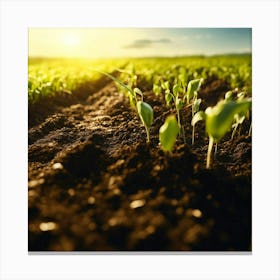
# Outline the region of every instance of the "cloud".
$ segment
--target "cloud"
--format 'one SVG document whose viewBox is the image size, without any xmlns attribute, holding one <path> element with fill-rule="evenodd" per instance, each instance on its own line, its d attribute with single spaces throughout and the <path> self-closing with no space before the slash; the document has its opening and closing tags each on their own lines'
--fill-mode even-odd
<svg viewBox="0 0 280 280">
<path fill-rule="evenodd" d="M 163 38 L 161 39 L 153 41 L 156 43 L 163 43 L 163 44 L 167 43 L 171 43 L 171 40 L 167 38 Z"/>
<path fill-rule="evenodd" d="M 162 38 L 158 40 L 143 39 L 134 41 L 130 44 L 123 47 L 126 48 L 132 48 L 137 49 L 148 48 L 152 46 L 154 44 L 166 44 L 171 43 L 171 40 L 167 38 Z"/>
</svg>

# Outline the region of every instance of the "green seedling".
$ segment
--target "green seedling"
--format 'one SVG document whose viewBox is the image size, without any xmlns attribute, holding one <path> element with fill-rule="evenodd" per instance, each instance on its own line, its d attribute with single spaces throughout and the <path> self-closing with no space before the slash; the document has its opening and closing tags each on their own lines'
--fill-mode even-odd
<svg viewBox="0 0 280 280">
<path fill-rule="evenodd" d="M 231 127 L 235 114 L 245 113 L 251 108 L 251 99 L 243 99 L 245 100 L 229 101 L 223 100 L 219 102 L 216 106 L 212 107 L 208 107 L 205 112 L 201 111 L 197 112 L 192 119 L 192 123 L 193 127 L 198 121 L 205 120 L 206 131 L 209 137 L 209 143 L 208 147 L 207 156 L 206 168 L 209 169 L 211 162 L 211 154 L 214 143 L 218 143 L 224 136 Z"/>
<path fill-rule="evenodd" d="M 185 138 L 183 126 L 181 125 L 180 110 L 183 108 L 184 104 L 183 100 L 181 99 L 179 94 L 182 89 L 180 84 L 179 83 L 174 85 L 172 89 L 172 92 L 170 92 L 169 87 L 169 83 L 168 81 L 164 83 L 163 82 L 166 94 L 165 95 L 165 100 L 168 107 L 169 107 L 172 101 L 173 101 L 176 110 L 177 122 L 180 129 L 179 130 L 179 134 L 182 133 L 184 141 L 185 143 Z"/>
<path fill-rule="evenodd" d="M 147 103 L 142 101 L 138 101 L 137 104 L 137 110 L 141 120 L 145 128 L 147 136 L 147 142 L 150 142 L 150 128 L 152 125 L 154 117 L 153 110 L 151 106 Z"/>
<path fill-rule="evenodd" d="M 236 134 L 237 128 L 240 126 L 241 129 L 241 126 L 245 119 L 246 115 L 242 113 L 243 114 L 235 114 L 234 117 L 234 123 L 232 124 L 233 132 L 232 130 L 231 140 L 233 139 L 235 134 Z M 240 134 L 240 129 L 239 132 Z"/>
<path fill-rule="evenodd" d="M 225 96 L 225 100 L 229 100 L 228 101 L 233 99 L 233 92 L 231 91 L 227 91 L 229 92 L 226 92 Z"/>
<path fill-rule="evenodd" d="M 164 83 L 162 80 L 161 84 L 161 88 L 166 91 L 164 92 L 166 93 L 170 92 L 170 90 L 169 81 L 165 81 Z"/>
<path fill-rule="evenodd" d="M 187 82 L 188 78 L 186 70 L 183 68 L 181 68 L 181 72 L 178 77 L 179 82 L 183 90 L 183 96 L 185 96 L 186 92 Z"/>
<path fill-rule="evenodd" d="M 239 135 L 240 133 L 241 126 L 245 119 L 248 114 L 248 112 L 241 112 L 234 115 L 234 123 L 232 124 L 233 132 L 232 130 L 231 140 L 233 139 L 238 127 L 240 128 L 239 131 Z M 245 92 L 239 92 L 236 99 L 240 101 L 244 99 L 246 95 Z M 250 134 L 250 129 L 249 132 Z"/>
<path fill-rule="evenodd" d="M 129 97 L 131 104 L 132 102 L 133 107 L 135 107 L 140 119 L 144 126 L 146 131 L 147 137 L 147 142 L 150 142 L 150 128 L 153 122 L 153 110 L 151 106 L 147 103 L 143 101 L 143 95 L 142 91 L 138 88 L 134 88 L 133 90 L 118 79 L 113 76 L 105 72 L 97 71 L 105 75 L 110 78 L 118 84 L 126 89 L 129 93 Z M 137 95 L 141 96 L 141 100 L 139 101 L 138 102 Z"/>
<path fill-rule="evenodd" d="M 166 152 L 172 153 L 173 148 L 180 130 L 180 128 L 174 115 L 171 115 L 167 117 L 164 124 L 160 127 L 159 134 L 159 138 L 162 149 Z"/>
<path fill-rule="evenodd" d="M 190 104 L 192 108 L 192 119 L 194 115 L 194 114 L 198 112 L 199 111 L 199 107 L 201 103 L 201 99 L 199 98 L 198 97 L 198 90 L 199 90 L 203 80 L 201 77 L 200 79 L 196 79 L 189 81 L 187 88 L 187 90 L 184 95 L 184 99 L 187 99 L 187 104 L 191 103 L 190 102 L 191 99 L 192 101 L 192 103 Z M 192 133 L 192 145 L 194 144 L 195 128 L 195 126 L 193 126 Z"/>
<path fill-rule="evenodd" d="M 157 84 L 153 84 L 153 91 L 157 97 L 159 94 L 160 96 L 162 88 L 158 85 Z"/>
<path fill-rule="evenodd" d="M 201 103 L 201 99 L 199 98 L 197 98 L 197 92 L 195 92 L 194 99 L 192 106 L 192 118 L 199 110 L 199 108 Z M 192 131 L 192 145 L 194 145 L 195 131 L 195 126 L 193 126 Z"/>
<path fill-rule="evenodd" d="M 181 124 L 180 115 L 180 111 L 182 108 L 184 104 L 182 99 L 180 98 L 179 94 L 180 88 L 179 84 L 175 84 L 173 87 L 173 94 L 172 94 L 175 105 L 175 106 L 177 117 L 178 124 L 180 128 L 180 132 L 181 130 L 181 126 L 182 128 Z"/>
<path fill-rule="evenodd" d="M 185 100 L 187 99 L 187 104 L 192 107 L 192 116 L 199 110 L 199 106 L 202 100 L 197 98 L 197 92 L 201 85 L 203 79 L 196 79 L 189 82 L 186 91 L 186 82 L 187 76 L 185 72 L 178 75 L 178 83 L 174 84 L 171 93 L 170 88 L 169 81 L 162 82 L 162 87 L 165 91 L 165 100 L 168 108 L 172 102 L 174 103 L 176 111 L 177 121 L 180 129 L 179 134 L 182 134 L 183 139 L 185 144 L 186 142 L 184 128 L 181 124 L 181 120 L 180 113 L 181 110 L 185 104 Z M 194 141 L 194 127 L 193 129 L 192 144 Z M 189 103 L 192 98 L 192 102 L 190 105 Z"/>
<path fill-rule="evenodd" d="M 100 71 L 96 70 L 95 71 L 104 75 L 105 75 L 111 79 L 119 85 L 121 86 L 127 91 L 131 106 L 135 108 L 136 108 L 137 100 L 137 96 L 135 91 L 129 86 L 128 86 L 121 81 L 115 77 L 105 72 Z"/>
<path fill-rule="evenodd" d="M 137 85 L 137 77 L 134 65 L 133 65 L 129 68 L 131 69 L 124 69 L 126 70 L 121 69 L 117 69 L 120 73 L 125 74 L 128 76 L 128 80 L 127 82 L 129 87 L 132 88 L 136 87 Z"/>
<path fill-rule="evenodd" d="M 203 80 L 201 77 L 200 79 L 196 79 L 192 80 L 188 83 L 187 90 L 185 97 L 187 100 L 187 104 L 189 104 L 191 99 L 194 97 L 195 92 L 199 92 L 197 91 L 199 90 Z"/>
</svg>

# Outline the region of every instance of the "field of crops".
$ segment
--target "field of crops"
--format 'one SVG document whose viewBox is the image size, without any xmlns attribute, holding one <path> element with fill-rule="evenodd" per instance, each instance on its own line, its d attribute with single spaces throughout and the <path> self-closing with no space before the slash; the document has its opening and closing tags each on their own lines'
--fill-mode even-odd
<svg viewBox="0 0 280 280">
<path fill-rule="evenodd" d="M 251 251 L 251 172 L 252 96 L 251 55 L 230 55 L 230 56 L 123 59 L 105 60 L 29 59 L 28 90 L 29 121 L 28 142 L 28 163 L 29 251 Z"/>
</svg>

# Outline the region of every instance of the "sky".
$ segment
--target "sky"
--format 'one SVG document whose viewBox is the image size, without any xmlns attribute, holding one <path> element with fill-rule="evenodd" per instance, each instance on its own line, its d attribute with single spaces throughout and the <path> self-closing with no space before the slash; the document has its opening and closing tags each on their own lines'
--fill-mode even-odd
<svg viewBox="0 0 280 280">
<path fill-rule="evenodd" d="M 163 56 L 202 55 L 208 55 L 251 52 L 252 32 L 250 28 L 29 28 L 29 57 L 70 57 L 93 58 L 132 57 Z"/>
</svg>

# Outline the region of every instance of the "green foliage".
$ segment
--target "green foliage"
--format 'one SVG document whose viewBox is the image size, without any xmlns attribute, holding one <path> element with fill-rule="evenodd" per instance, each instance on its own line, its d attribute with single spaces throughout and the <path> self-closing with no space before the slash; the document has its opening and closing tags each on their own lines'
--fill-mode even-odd
<svg viewBox="0 0 280 280">
<path fill-rule="evenodd" d="M 249 99 L 247 100 L 228 101 L 224 100 L 220 101 L 216 106 L 212 107 L 208 107 L 205 112 L 206 116 L 206 130 L 209 135 L 213 138 L 216 143 L 228 132 L 231 127 L 235 114 L 243 113 L 247 113 L 251 106 L 251 100 Z"/>
<path fill-rule="evenodd" d="M 200 99 L 202 98 L 195 98 L 195 99 L 193 103 L 193 107 L 192 105 L 193 110 L 191 111 L 193 111 L 193 115 L 199 111 L 199 108 L 202 100 Z"/>
<path fill-rule="evenodd" d="M 131 104 L 135 107 L 136 107 L 137 112 L 145 128 L 147 136 L 147 142 L 150 142 L 150 128 L 153 122 L 153 110 L 151 106 L 147 103 L 143 101 L 143 95 L 142 91 L 138 88 L 131 89 L 131 87 L 126 85 L 121 81 L 117 78 L 105 72 L 97 71 L 105 75 L 127 90 Z M 137 93 L 141 97 L 141 101 L 138 101 L 137 97 Z"/>
<path fill-rule="evenodd" d="M 113 76 L 112 75 L 102 71 L 95 70 L 95 71 L 107 76 L 108 77 L 114 81 L 119 85 L 125 89 L 129 98 L 131 106 L 135 108 L 136 108 L 137 100 L 137 94 L 140 94 L 142 97 L 142 92 L 137 88 L 133 89 L 129 86 L 125 84 L 119 79 Z"/>
<path fill-rule="evenodd" d="M 172 152 L 177 137 L 180 129 L 175 116 L 173 115 L 171 115 L 167 117 L 164 124 L 160 127 L 159 134 L 159 138 L 161 146 L 162 149 L 166 152 Z"/>
<path fill-rule="evenodd" d="M 192 80 L 188 83 L 186 95 L 187 100 L 187 104 L 189 104 L 191 99 L 194 97 L 195 92 L 199 92 L 198 91 L 202 83 L 203 79 L 201 77 L 200 79 L 196 79 Z"/>
<path fill-rule="evenodd" d="M 238 91 L 245 91 L 249 97 L 252 89 L 251 80 L 251 55 L 245 55 L 243 56 L 221 56 L 205 57 L 201 56 L 193 57 L 161 58 L 141 58 L 121 59 L 102 59 L 98 60 L 68 59 L 35 59 L 29 58 L 28 65 L 28 103 L 36 103 L 44 97 L 54 97 L 60 94 L 74 94 L 77 89 L 82 86 L 91 83 L 100 79 L 101 75 L 93 71 L 94 68 L 107 73 L 112 73 L 116 70 L 120 72 L 119 79 L 123 81 L 131 89 L 145 85 L 145 90 L 153 90 L 153 85 L 156 84 L 155 91 L 155 95 L 166 94 L 167 90 L 171 91 L 170 85 L 178 84 L 180 87 L 180 94 L 185 95 L 188 82 L 199 77 L 206 79 L 216 78 L 224 81 L 229 84 L 232 89 L 238 88 Z M 119 87 L 124 91 L 128 95 L 127 91 L 123 87 Z"/>
<path fill-rule="evenodd" d="M 225 100 L 232 100 L 233 98 L 233 92 L 231 91 L 227 91 L 229 92 L 226 92 L 225 96 Z"/>
<path fill-rule="evenodd" d="M 195 133 L 195 125 L 197 122 L 205 119 L 205 113 L 202 111 L 198 111 L 198 109 L 195 115 L 194 113 L 194 116 L 192 118 L 191 124 L 193 128 L 192 129 L 192 145 L 194 145 Z M 198 108 L 200 103 L 199 101 Z M 201 102 L 201 99 L 200 100 Z"/>
<path fill-rule="evenodd" d="M 217 103 L 217 105 L 213 107 L 208 107 L 204 112 L 200 111 L 193 116 L 192 123 L 193 127 L 198 121 L 205 120 L 206 130 L 208 134 L 209 138 L 209 143 L 207 157 L 207 162 L 206 167 L 210 169 L 211 154 L 213 143 L 218 143 L 230 129 L 233 121 L 236 114 L 246 114 L 251 106 L 251 99 L 245 99 L 233 101 L 223 100 Z"/>
<path fill-rule="evenodd" d="M 205 113 L 206 112 L 200 111 L 196 113 L 192 119 L 191 124 L 193 126 L 195 126 L 196 123 L 200 121 L 205 120 L 206 116 L 205 117 Z"/>
<path fill-rule="evenodd" d="M 233 130 L 232 132 L 231 139 L 233 139 L 238 127 L 242 128 L 241 127 L 241 126 L 244 121 L 246 117 L 246 115 L 250 115 L 249 114 L 248 110 L 247 112 L 240 112 L 234 115 L 234 123 L 232 125 Z M 246 93 L 245 92 L 241 92 L 237 94 L 237 100 L 240 101 L 244 100 Z M 249 133 L 250 135 L 250 130 Z"/>
<path fill-rule="evenodd" d="M 116 66 L 124 63 L 124 60 L 119 59 L 114 61 L 114 64 L 105 60 L 90 60 L 68 59 L 29 59 L 28 66 L 28 104 L 35 104 L 43 100 L 48 101 L 45 99 L 53 98 L 58 95 L 63 95 L 63 96 L 75 94 L 85 84 L 89 85 L 100 79 L 101 75 L 97 72 L 93 71 L 94 67 L 106 72 L 111 72 Z"/>
<path fill-rule="evenodd" d="M 128 98 L 131 105 L 136 111 L 145 127 L 148 141 L 150 140 L 150 128 L 153 122 L 153 111 L 150 105 L 144 102 L 143 92 L 138 88 L 153 92 L 159 99 L 164 98 L 168 107 L 173 107 L 177 114 L 165 123 L 167 132 L 169 126 L 174 128 L 171 133 L 167 133 L 168 137 L 160 136 L 163 142 L 162 147 L 167 147 L 166 151 L 172 151 L 178 133 L 182 135 L 185 143 L 184 127 L 181 123 L 183 108 L 192 107 L 192 124 L 193 128 L 192 143 L 194 143 L 195 124 L 199 121 L 205 120 L 206 130 L 209 136 L 209 153 L 211 153 L 213 143 L 220 141 L 229 130 L 233 128 L 232 137 L 248 116 L 251 102 L 246 96 L 251 97 L 251 55 L 244 56 L 183 57 L 173 58 L 139 58 L 89 61 L 67 60 L 41 60 L 29 59 L 28 82 L 28 102 L 34 104 L 45 98 L 53 98 L 58 95 L 73 95 L 81 87 L 91 85 L 105 75 L 117 83 L 117 85 Z M 217 78 L 228 84 L 233 89 L 225 94 L 225 99 L 212 108 L 208 108 L 205 112 L 201 113 L 199 108 L 202 101 L 198 95 L 203 80 L 210 81 Z M 175 127 L 180 128 L 176 134 Z M 118 70 L 118 78 L 114 77 Z"/>
<path fill-rule="evenodd" d="M 154 117 L 154 115 L 152 107 L 147 103 L 142 101 L 138 101 L 137 104 L 137 110 L 141 120 L 146 130 L 147 138 L 147 142 L 150 142 L 150 131 L 149 133 L 150 128 L 152 125 Z"/>
<path fill-rule="evenodd" d="M 161 89 L 162 89 L 159 85 L 155 84 L 153 84 L 153 91 L 155 94 L 157 96 L 161 94 Z"/>
<path fill-rule="evenodd" d="M 173 99 L 173 96 L 170 92 L 165 94 L 165 99 L 167 107 L 170 107 L 170 105 Z"/>
</svg>

